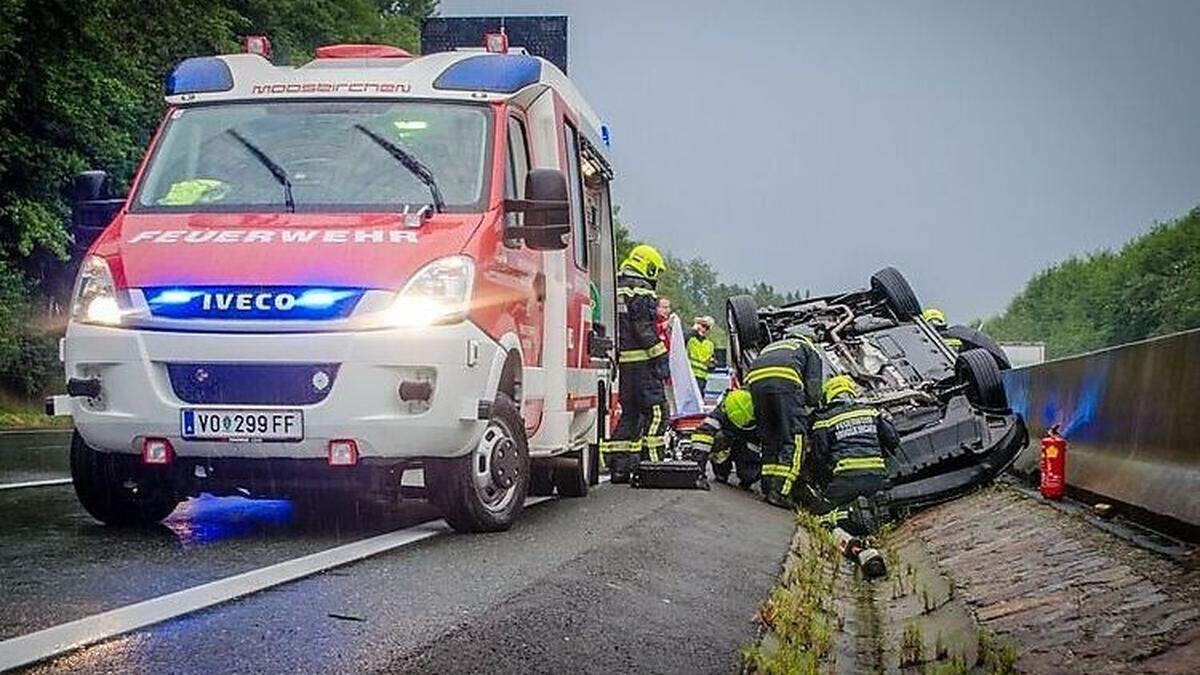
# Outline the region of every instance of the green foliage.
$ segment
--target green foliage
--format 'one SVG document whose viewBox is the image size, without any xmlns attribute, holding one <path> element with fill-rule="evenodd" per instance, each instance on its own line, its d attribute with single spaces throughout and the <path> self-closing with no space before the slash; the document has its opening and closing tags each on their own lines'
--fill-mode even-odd
<svg viewBox="0 0 1200 675">
<path fill-rule="evenodd" d="M 776 305 L 801 299 L 805 296 L 797 292 L 780 293 L 773 286 L 760 282 L 750 287 L 721 282 L 717 273 L 707 261 L 699 257 L 687 260 L 676 257 L 656 245 L 666 258 L 667 269 L 658 282 L 658 294 L 671 299 L 673 309 L 688 328 L 693 317 L 703 315 L 712 316 L 716 321 L 715 341 L 719 344 L 724 344 L 725 303 L 729 297 L 744 294 L 752 295 L 759 306 Z M 617 259 L 619 263 L 631 249 L 640 242 L 633 238 L 628 227 L 621 222 L 618 209 L 614 216 Z"/>
<path fill-rule="evenodd" d="M 1049 357 L 1055 358 L 1134 341 L 1200 326 L 1200 207 L 1174 222 L 1158 225 L 1148 233 L 1136 238 L 1116 253 L 1105 251 L 1082 258 L 1072 258 L 1034 276 L 1003 314 L 986 322 L 986 331 L 998 340 L 1045 341 Z"/>
<path fill-rule="evenodd" d="M 420 19 L 433 13 L 437 0 L 52 0 L 0 0 L 0 331 L 0 378 L 24 391 L 38 388 L 33 381 L 54 364 L 53 354 L 45 359 L 48 337 L 39 337 L 30 329 L 29 296 L 54 270 L 60 273 L 70 248 L 65 224 L 70 176 L 93 167 L 108 170 L 118 191 L 127 187 L 164 109 L 162 79 L 175 64 L 186 57 L 238 51 L 240 35 L 265 34 L 272 38 L 275 62 L 292 64 L 306 60 L 317 45 L 338 42 L 378 42 L 417 50 Z"/>
</svg>

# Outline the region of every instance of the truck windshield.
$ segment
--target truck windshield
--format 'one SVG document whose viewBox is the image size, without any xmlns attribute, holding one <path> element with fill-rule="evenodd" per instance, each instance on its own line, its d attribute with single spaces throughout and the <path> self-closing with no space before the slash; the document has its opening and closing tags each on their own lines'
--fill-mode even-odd
<svg viewBox="0 0 1200 675">
<path fill-rule="evenodd" d="M 435 207 L 436 193 L 447 211 L 477 211 L 486 193 L 490 112 L 479 106 L 430 103 L 341 101 L 337 102 L 286 102 L 200 106 L 175 110 L 150 161 L 132 208 L 137 211 L 167 212 L 295 211 L 299 212 L 398 211 Z M 417 164 L 397 161 L 397 149 Z"/>
</svg>

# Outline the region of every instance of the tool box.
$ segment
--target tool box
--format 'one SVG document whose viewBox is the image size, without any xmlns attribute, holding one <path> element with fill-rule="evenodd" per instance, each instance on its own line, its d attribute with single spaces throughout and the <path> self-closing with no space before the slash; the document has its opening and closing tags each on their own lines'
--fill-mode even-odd
<svg viewBox="0 0 1200 675">
<path fill-rule="evenodd" d="M 690 447 L 690 433 L 704 420 L 705 414 L 681 416 L 671 421 L 667 439 L 664 459 L 659 461 L 641 461 L 631 473 L 630 482 L 631 487 L 655 489 L 694 489 L 709 490 L 707 466 L 701 466 L 691 458 Z"/>
</svg>

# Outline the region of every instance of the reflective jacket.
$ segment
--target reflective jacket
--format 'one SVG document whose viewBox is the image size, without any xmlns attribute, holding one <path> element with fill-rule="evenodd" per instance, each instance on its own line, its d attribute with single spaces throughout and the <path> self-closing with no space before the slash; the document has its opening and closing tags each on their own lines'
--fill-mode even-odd
<svg viewBox="0 0 1200 675">
<path fill-rule="evenodd" d="M 812 423 L 811 438 L 815 461 L 823 468 L 827 478 L 857 471 L 887 472 L 882 450 L 891 450 L 899 447 L 900 439 L 894 426 L 876 408 L 846 400 L 835 400 L 832 404 L 819 412 Z"/>
<path fill-rule="evenodd" d="M 792 382 L 804 390 L 807 405 L 815 407 L 820 401 L 823 371 L 821 358 L 812 342 L 805 337 L 778 340 L 764 347 L 752 363 L 746 375 L 744 384 L 749 387 L 756 383 L 774 380 Z"/>
<path fill-rule="evenodd" d="M 709 368 L 714 359 L 715 351 L 715 343 L 707 337 L 699 335 L 695 330 L 690 330 L 686 338 L 686 349 L 692 373 L 694 377 L 707 380 Z"/>
<path fill-rule="evenodd" d="M 657 295 L 651 282 L 624 269 L 618 276 L 617 292 L 619 361 L 623 364 L 649 362 L 665 357 L 667 349 L 656 330 Z"/>
</svg>

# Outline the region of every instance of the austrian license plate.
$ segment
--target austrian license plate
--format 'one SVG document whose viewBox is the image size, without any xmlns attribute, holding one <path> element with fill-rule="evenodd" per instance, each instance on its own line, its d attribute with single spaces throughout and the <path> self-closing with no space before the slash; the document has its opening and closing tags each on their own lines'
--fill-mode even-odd
<svg viewBox="0 0 1200 675">
<path fill-rule="evenodd" d="M 203 409 L 182 409 L 181 414 L 181 434 L 183 438 L 191 440 L 297 441 L 303 439 L 303 413 L 299 410 Z"/>
</svg>

